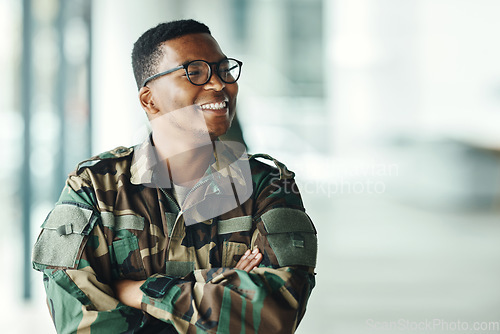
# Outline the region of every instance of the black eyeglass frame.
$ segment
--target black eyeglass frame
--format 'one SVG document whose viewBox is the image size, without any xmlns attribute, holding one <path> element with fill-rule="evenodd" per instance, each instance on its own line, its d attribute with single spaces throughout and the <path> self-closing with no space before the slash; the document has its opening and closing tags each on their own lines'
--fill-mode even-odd
<svg viewBox="0 0 500 334">
<path fill-rule="evenodd" d="M 196 86 L 202 86 L 208 83 L 213 75 L 212 66 L 214 65 L 217 67 L 215 72 L 220 79 L 225 83 L 231 84 L 236 82 L 239 78 L 241 74 L 241 70 L 243 62 L 233 58 L 225 58 L 217 62 L 208 62 L 204 60 L 193 60 L 186 63 L 165 71 L 158 73 L 147 78 L 143 81 L 142 87 L 144 87 L 151 81 L 157 78 L 171 73 L 181 69 L 185 69 L 186 76 L 190 83 Z M 209 74 L 207 79 L 204 83 L 198 84 L 192 82 L 189 75 L 188 70 L 189 65 L 195 62 L 203 62 L 209 65 Z M 226 61 L 230 61 L 231 60 L 235 61 L 239 66 L 240 70 L 237 77 L 231 81 L 227 81 L 222 78 L 219 72 L 219 68 L 220 64 Z"/>
</svg>

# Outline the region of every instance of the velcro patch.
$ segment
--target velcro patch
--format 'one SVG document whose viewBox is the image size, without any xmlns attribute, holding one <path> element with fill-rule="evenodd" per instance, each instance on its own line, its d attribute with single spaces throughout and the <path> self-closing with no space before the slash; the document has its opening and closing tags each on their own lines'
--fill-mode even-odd
<svg viewBox="0 0 500 334">
<path fill-rule="evenodd" d="M 32 260 L 36 264 L 71 268 L 75 266 L 78 252 L 85 236 L 88 235 L 97 218 L 91 209 L 87 209 L 80 206 L 69 204 L 60 204 L 53 209 L 42 226 L 43 230 L 34 246 Z"/>
<path fill-rule="evenodd" d="M 116 231 L 127 229 L 130 230 L 144 230 L 144 218 L 139 216 L 130 214 L 126 215 L 116 216 L 111 212 L 101 212 L 101 219 L 104 226 Z"/>
<path fill-rule="evenodd" d="M 187 275 L 193 271 L 194 271 L 194 262 L 174 261 L 167 261 L 166 264 L 166 271 L 165 271 L 167 275 L 177 277 L 182 277 Z"/>
<path fill-rule="evenodd" d="M 166 221 L 167 221 L 168 236 L 171 237 L 177 216 L 175 213 L 173 213 L 165 212 Z"/>
<path fill-rule="evenodd" d="M 225 234 L 246 231 L 250 231 L 252 227 L 252 216 L 242 216 L 240 217 L 236 217 L 225 220 L 219 220 L 217 228 L 218 234 Z"/>
</svg>

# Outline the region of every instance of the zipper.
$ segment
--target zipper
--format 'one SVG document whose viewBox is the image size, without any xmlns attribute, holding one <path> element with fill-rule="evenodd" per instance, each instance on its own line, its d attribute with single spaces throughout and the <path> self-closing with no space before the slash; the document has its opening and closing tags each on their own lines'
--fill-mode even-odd
<svg viewBox="0 0 500 334">
<path fill-rule="evenodd" d="M 174 232 L 175 232 L 180 217 L 183 213 L 183 212 L 180 207 L 176 200 L 172 198 L 173 197 L 162 188 L 159 188 L 164 195 L 174 203 L 179 210 L 179 212 L 173 225 L 172 230 L 171 236 L 175 236 Z M 168 245 L 166 249 L 166 260 L 167 262 L 169 257 L 169 253 L 171 242 L 171 240 L 169 240 Z M 168 236 L 168 231 L 167 234 Z"/>
<path fill-rule="evenodd" d="M 203 185 L 208 182 L 208 179 L 206 179 L 204 180 L 203 181 L 196 184 L 195 185 L 187 194 L 185 198 L 186 200 L 192 192 Z"/>
<path fill-rule="evenodd" d="M 178 204 L 176 200 L 172 198 L 173 197 L 162 188 L 160 188 L 160 189 L 165 196 L 174 202 L 179 210 L 179 212 L 177 216 L 174 224 L 172 228 L 172 236 L 175 236 L 175 231 L 178 224 L 179 219 L 185 211 L 181 209 L 180 205 Z M 198 183 L 187 193 L 186 198 L 187 199 L 192 192 L 196 189 L 200 187 L 209 181 L 209 179 L 208 178 Z M 168 261 L 171 242 L 171 240 L 170 239 L 166 250 L 166 260 Z"/>
<path fill-rule="evenodd" d="M 176 206 L 179 210 L 180 211 L 182 211 L 179 205 L 175 199 L 168 193 L 162 188 L 159 188 L 163 194 L 173 202 L 174 202 Z"/>
</svg>

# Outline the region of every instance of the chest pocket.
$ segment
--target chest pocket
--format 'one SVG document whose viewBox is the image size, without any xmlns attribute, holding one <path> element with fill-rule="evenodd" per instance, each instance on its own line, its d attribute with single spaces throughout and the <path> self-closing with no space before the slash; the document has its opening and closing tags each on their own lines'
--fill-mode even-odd
<svg viewBox="0 0 500 334">
<path fill-rule="evenodd" d="M 136 280 L 147 279 L 139 245 L 139 241 L 138 237 L 144 229 L 144 218 L 136 215 L 126 215 L 116 216 L 112 213 L 108 212 L 101 212 L 102 225 L 114 231 L 114 240 L 110 248 L 111 258 L 113 265 L 114 276 L 121 279 L 131 279 Z"/>
<path fill-rule="evenodd" d="M 224 236 L 221 259 L 221 267 L 234 268 L 241 257 L 250 247 L 251 236 L 250 232 L 252 228 L 252 216 L 243 216 L 241 217 L 237 217 L 225 220 L 221 220 L 218 222 L 217 231 L 220 236 Z"/>
</svg>

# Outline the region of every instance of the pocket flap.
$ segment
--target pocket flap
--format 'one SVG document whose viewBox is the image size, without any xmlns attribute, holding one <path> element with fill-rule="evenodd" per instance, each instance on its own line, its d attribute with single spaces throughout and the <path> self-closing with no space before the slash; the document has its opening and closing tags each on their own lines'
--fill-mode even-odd
<svg viewBox="0 0 500 334">
<path fill-rule="evenodd" d="M 56 230 L 60 235 L 77 234 L 87 234 L 91 231 L 85 229 L 92 218 L 93 211 L 76 205 L 66 204 L 60 204 L 55 207 L 48 216 L 44 223 L 42 224 L 42 228 L 46 230 Z"/>
<path fill-rule="evenodd" d="M 314 228 L 307 214 L 303 210 L 288 208 L 276 208 L 268 211 L 261 216 L 263 222 L 267 232 L 270 234 L 294 232 L 315 233 Z"/>
</svg>

